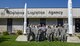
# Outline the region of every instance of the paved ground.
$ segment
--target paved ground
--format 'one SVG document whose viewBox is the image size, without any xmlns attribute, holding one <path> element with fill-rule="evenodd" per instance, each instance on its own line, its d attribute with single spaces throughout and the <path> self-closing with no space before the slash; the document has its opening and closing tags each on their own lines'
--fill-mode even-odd
<svg viewBox="0 0 80 46">
<path fill-rule="evenodd" d="M 19 35 L 16 40 L 17 41 L 27 41 L 27 36 L 25 35 Z"/>
<path fill-rule="evenodd" d="M 74 43 L 80 43 L 80 39 L 76 36 L 71 36 L 73 37 L 68 36 L 67 38 L 67 42 Z M 16 40 L 17 41 L 29 41 L 27 39 L 27 35 L 19 35 Z"/>
<path fill-rule="evenodd" d="M 67 42 L 74 43 L 80 43 L 80 39 L 76 36 L 71 36 L 73 37 L 68 36 L 67 38 Z"/>
</svg>

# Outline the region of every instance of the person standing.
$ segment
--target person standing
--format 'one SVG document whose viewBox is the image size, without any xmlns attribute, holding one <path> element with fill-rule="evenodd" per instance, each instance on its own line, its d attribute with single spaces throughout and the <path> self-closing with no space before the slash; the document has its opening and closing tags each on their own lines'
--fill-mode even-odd
<svg viewBox="0 0 80 46">
<path fill-rule="evenodd" d="M 39 23 L 37 27 L 38 28 L 36 28 L 38 32 L 37 35 L 36 41 L 40 41 L 40 35 L 42 31 L 41 29 L 41 25 Z"/>
<path fill-rule="evenodd" d="M 38 41 L 38 26 L 35 26 L 35 33 L 34 31 L 35 37 L 35 41 Z"/>
<path fill-rule="evenodd" d="M 31 29 L 32 40 L 35 40 L 35 34 L 36 30 L 34 24 L 33 26 L 32 24 Z"/>
<path fill-rule="evenodd" d="M 61 36 L 62 28 L 61 24 L 58 25 L 57 36 L 59 41 L 61 41 Z"/>
<path fill-rule="evenodd" d="M 47 33 L 47 38 L 49 42 L 52 41 L 52 34 L 51 36 L 52 30 L 50 26 L 48 26 L 47 28 L 46 35 Z"/>
<path fill-rule="evenodd" d="M 31 29 L 29 25 L 26 29 L 27 36 L 27 40 L 30 41 Z"/>
<path fill-rule="evenodd" d="M 67 21 L 65 21 L 63 27 L 64 25 L 64 28 L 67 34 L 68 31 L 68 25 Z"/>
<path fill-rule="evenodd" d="M 51 31 L 52 37 L 52 41 L 54 41 L 57 35 L 57 30 L 56 25 L 53 24 L 53 27 L 51 28 L 52 32 Z"/>
<path fill-rule="evenodd" d="M 47 29 L 45 25 L 43 24 L 42 23 L 41 32 L 42 30 L 41 35 L 41 40 L 45 40 L 46 38 L 46 33 Z"/>
</svg>

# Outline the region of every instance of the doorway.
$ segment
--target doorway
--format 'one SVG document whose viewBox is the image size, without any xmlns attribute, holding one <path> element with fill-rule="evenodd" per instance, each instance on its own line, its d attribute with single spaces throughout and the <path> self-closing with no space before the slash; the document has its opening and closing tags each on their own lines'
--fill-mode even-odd
<svg viewBox="0 0 80 46">
<path fill-rule="evenodd" d="M 58 20 L 57 18 L 57 23 L 58 27 L 60 23 L 61 26 L 63 26 L 63 20 L 64 19 L 60 18 Z"/>
<path fill-rule="evenodd" d="M 12 33 L 12 19 L 8 18 L 10 19 L 7 19 L 7 31 L 10 33 Z"/>
<path fill-rule="evenodd" d="M 80 33 L 80 18 L 76 18 L 75 21 L 75 32 Z"/>
<path fill-rule="evenodd" d="M 41 27 L 43 23 L 45 26 L 46 24 L 46 19 L 45 18 L 41 18 L 40 21 Z"/>
</svg>

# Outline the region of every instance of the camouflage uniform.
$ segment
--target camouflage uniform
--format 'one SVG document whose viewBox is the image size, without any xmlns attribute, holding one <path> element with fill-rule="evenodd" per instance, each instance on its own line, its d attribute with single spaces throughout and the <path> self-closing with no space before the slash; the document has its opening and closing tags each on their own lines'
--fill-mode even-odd
<svg viewBox="0 0 80 46">
<path fill-rule="evenodd" d="M 55 39 L 57 35 L 57 30 L 56 25 L 52 25 L 54 26 L 50 29 L 52 29 L 51 35 L 52 33 L 52 40 L 56 40 Z"/>
<path fill-rule="evenodd" d="M 41 40 L 45 40 L 46 38 L 46 32 L 47 30 L 45 26 L 43 26 L 42 28 L 41 26 L 41 31 L 40 38 Z"/>
<path fill-rule="evenodd" d="M 38 41 L 39 41 L 39 31 L 38 33 L 39 29 L 38 27 L 35 27 L 35 40 Z"/>
<path fill-rule="evenodd" d="M 46 32 L 48 41 L 52 41 L 52 37 L 51 36 L 52 30 L 50 26 L 49 27 L 48 25 L 47 30 Z"/>
<path fill-rule="evenodd" d="M 34 41 L 35 39 L 36 31 L 35 26 L 32 26 L 31 28 L 31 32 L 33 39 Z"/>
<path fill-rule="evenodd" d="M 66 23 L 63 25 L 66 33 L 68 32 L 68 24 Z"/>
<path fill-rule="evenodd" d="M 65 32 L 63 27 L 60 28 L 61 32 L 60 37 L 60 41 L 64 41 L 64 34 Z"/>
<path fill-rule="evenodd" d="M 57 31 L 57 35 L 59 42 L 61 40 L 61 36 L 62 28 L 61 26 L 58 26 Z"/>
<path fill-rule="evenodd" d="M 63 27 L 64 25 L 64 39 L 62 40 L 66 41 L 67 39 L 68 27 L 68 23 L 66 23 L 68 22 L 64 23 Z"/>
<path fill-rule="evenodd" d="M 26 29 L 27 36 L 27 40 L 30 41 L 31 29 L 32 28 L 28 27 Z"/>
<path fill-rule="evenodd" d="M 41 27 L 39 27 L 37 28 L 38 32 L 37 37 L 37 41 L 40 41 L 40 36 L 42 32 Z"/>
</svg>

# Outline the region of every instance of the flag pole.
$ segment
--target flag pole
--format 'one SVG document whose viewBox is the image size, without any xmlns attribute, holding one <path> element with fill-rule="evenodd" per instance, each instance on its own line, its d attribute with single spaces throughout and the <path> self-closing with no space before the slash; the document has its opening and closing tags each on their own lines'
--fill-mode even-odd
<svg viewBox="0 0 80 46">
<path fill-rule="evenodd" d="M 68 34 L 71 34 L 72 36 L 73 32 L 73 21 L 72 10 L 72 0 L 68 0 Z"/>
<path fill-rule="evenodd" d="M 26 23 L 27 19 L 27 3 L 25 3 L 24 10 L 24 29 L 23 34 L 26 34 L 26 30 L 27 22 Z"/>
</svg>

